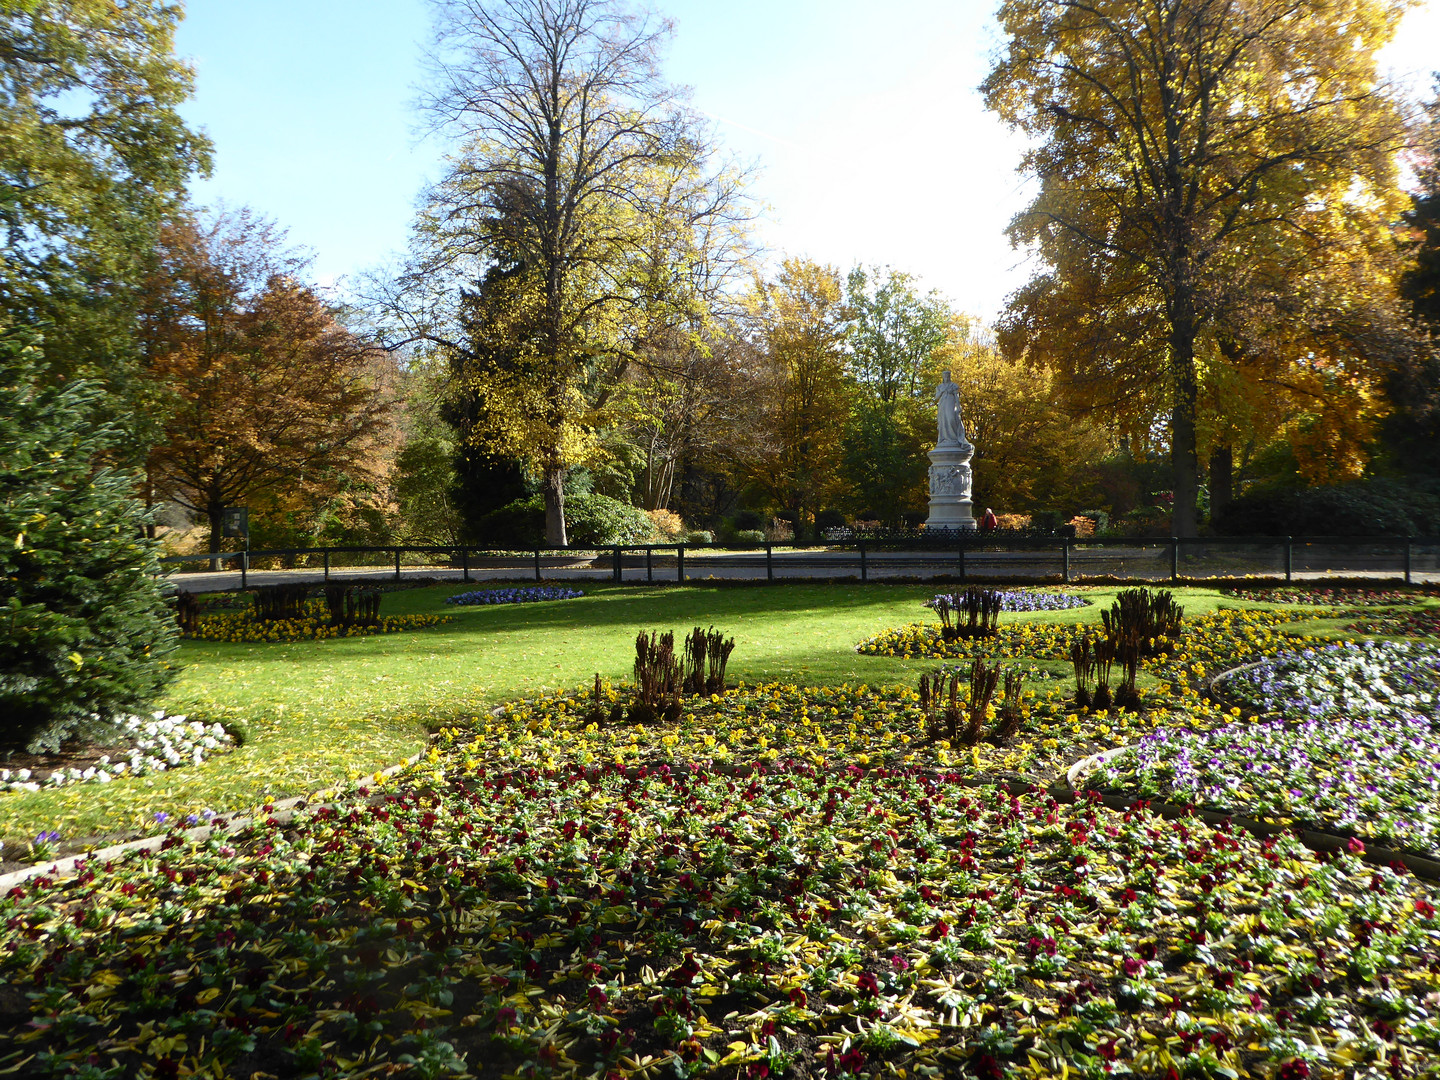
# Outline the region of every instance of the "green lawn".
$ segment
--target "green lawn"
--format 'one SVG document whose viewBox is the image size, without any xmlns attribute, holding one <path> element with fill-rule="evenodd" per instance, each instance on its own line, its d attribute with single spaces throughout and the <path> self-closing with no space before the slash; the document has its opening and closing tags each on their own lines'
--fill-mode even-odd
<svg viewBox="0 0 1440 1080">
<path fill-rule="evenodd" d="M 226 644 L 186 641 L 175 657 L 184 668 L 163 707 L 223 723 L 244 735 L 245 745 L 198 768 L 183 768 L 164 774 L 3 797 L 0 839 L 15 845 L 48 828 L 74 839 L 151 828 L 157 811 L 178 817 L 203 810 L 236 811 L 290 795 L 305 794 L 402 761 L 424 747 L 429 732 L 450 724 L 462 724 L 499 702 L 550 689 L 576 687 L 599 673 L 617 681 L 632 672 L 635 634 L 644 629 L 673 630 L 678 639 L 696 625 L 717 627 L 737 639 L 729 670 L 731 682 L 911 684 L 932 662 L 866 657 L 854 652 L 855 643 L 891 626 L 935 619 L 920 603 L 936 593 L 935 586 L 862 584 L 786 584 L 768 586 L 626 586 L 587 583 L 583 599 L 490 607 L 450 607 L 443 598 L 463 589 L 457 584 L 386 594 L 383 614 L 445 613 L 455 620 L 441 627 L 394 635 L 287 644 Z M 1118 588 L 1104 587 L 1087 591 L 1095 606 L 1068 611 L 1004 616 L 1005 620 L 1097 621 Z M 1191 616 L 1213 611 L 1223 600 L 1217 590 L 1186 588 L 1176 593 Z M 1296 627 L 1310 633 L 1326 633 L 1339 624 L 1316 621 Z M 1265 606 L 1225 600 L 1228 606 Z"/>
</svg>

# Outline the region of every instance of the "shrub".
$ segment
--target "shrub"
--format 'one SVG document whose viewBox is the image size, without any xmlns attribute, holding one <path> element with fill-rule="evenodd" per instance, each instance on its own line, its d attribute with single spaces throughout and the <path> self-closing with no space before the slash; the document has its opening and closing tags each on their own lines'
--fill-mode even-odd
<svg viewBox="0 0 1440 1080">
<path fill-rule="evenodd" d="M 567 534 L 571 546 L 584 547 L 650 543 L 658 539 L 654 523 L 646 512 L 601 494 L 569 495 L 565 501 Z M 542 496 L 537 495 L 504 506 L 484 516 L 478 524 L 482 542 L 500 547 L 535 548 L 545 545 L 545 514 Z"/>
<path fill-rule="evenodd" d="M 691 544 L 703 544 L 707 545 L 714 542 L 714 537 L 713 533 L 707 530 L 691 530 L 680 538 L 684 543 Z"/>
<path fill-rule="evenodd" d="M 743 530 L 735 533 L 734 537 L 735 543 L 746 544 L 762 544 L 766 543 L 766 535 L 764 531 L 757 529 Z"/>
<path fill-rule="evenodd" d="M 95 466 L 120 447 L 124 436 L 118 426 L 93 420 L 103 392 L 91 383 L 77 380 L 55 387 L 41 385 L 45 368 L 40 350 L 12 331 L 0 333 L 0 536 L 0 604 L 6 629 L 0 636 L 0 746 L 57 749 L 65 739 L 111 728 L 116 717 L 145 712 L 174 673 L 163 659 L 174 647 L 178 629 L 157 578 L 156 545 L 142 536 L 143 510 L 133 496 L 134 478 L 113 468 Z"/>
<path fill-rule="evenodd" d="M 817 534 L 823 535 L 825 531 L 831 529 L 844 528 L 847 523 L 845 515 L 840 511 L 833 509 L 819 511 L 815 518 L 815 527 Z"/>
<path fill-rule="evenodd" d="M 657 536 L 664 540 L 671 541 L 683 537 L 687 531 L 683 521 L 679 515 L 667 509 L 645 511 L 654 526 Z"/>
<path fill-rule="evenodd" d="M 1378 479 L 1336 485 L 1297 489 L 1269 487 L 1250 491 L 1234 500 L 1212 523 L 1216 531 L 1225 535 L 1419 536 L 1440 534 L 1440 496 L 1395 481 Z"/>
</svg>

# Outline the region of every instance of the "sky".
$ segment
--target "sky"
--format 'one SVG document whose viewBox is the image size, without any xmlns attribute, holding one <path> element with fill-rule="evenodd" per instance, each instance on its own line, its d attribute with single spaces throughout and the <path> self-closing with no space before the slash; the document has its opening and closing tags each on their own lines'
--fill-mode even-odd
<svg viewBox="0 0 1440 1080">
<path fill-rule="evenodd" d="M 1001 40 L 990 0 L 653 0 L 652 6 L 677 24 L 666 68 L 668 78 L 691 89 L 690 104 L 710 118 L 728 155 L 756 169 L 751 194 L 765 207 L 757 236 L 774 255 L 804 256 L 847 270 L 856 263 L 905 269 L 970 313 L 992 319 L 1030 270 L 1004 237 L 1006 222 L 1029 201 L 1028 183 L 1015 171 L 1024 143 L 985 110 L 977 89 Z M 196 68 L 196 94 L 182 112 L 215 141 L 214 174 L 191 187 L 199 204 L 250 205 L 289 230 L 290 241 L 313 252 L 316 281 L 343 288 L 346 278 L 392 262 L 403 249 L 416 202 L 427 181 L 439 178 L 447 145 L 425 131 L 413 104 L 424 76 L 422 58 L 431 20 L 425 0 L 188 0 L 176 47 Z M 1440 0 L 1428 0 L 1410 13 L 1382 63 L 1417 94 L 1427 94 L 1440 40 Z"/>
</svg>

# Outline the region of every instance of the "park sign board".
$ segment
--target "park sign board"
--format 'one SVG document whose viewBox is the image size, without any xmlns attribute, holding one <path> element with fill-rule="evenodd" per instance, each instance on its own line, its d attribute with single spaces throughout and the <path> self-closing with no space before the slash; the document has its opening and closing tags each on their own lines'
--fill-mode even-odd
<svg viewBox="0 0 1440 1080">
<path fill-rule="evenodd" d="M 232 537 L 245 538 L 248 542 L 248 507 L 226 507 L 223 512 L 223 536 L 228 538 Z"/>
</svg>

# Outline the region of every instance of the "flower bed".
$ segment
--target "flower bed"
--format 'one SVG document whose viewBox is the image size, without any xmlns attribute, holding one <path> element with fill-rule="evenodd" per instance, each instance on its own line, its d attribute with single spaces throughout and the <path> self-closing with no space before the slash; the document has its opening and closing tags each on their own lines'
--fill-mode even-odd
<svg viewBox="0 0 1440 1080">
<path fill-rule="evenodd" d="M 1094 786 L 1239 814 L 1278 824 L 1303 824 L 1329 831 L 1355 835 L 1430 856 L 1440 855 L 1440 735 L 1434 729 L 1436 691 L 1440 684 L 1440 650 L 1414 645 L 1373 642 L 1312 649 L 1273 658 L 1226 681 L 1226 690 L 1260 712 L 1277 714 L 1278 719 L 1263 723 L 1235 722 L 1211 731 L 1157 730 L 1095 772 L 1088 782 Z"/>
<path fill-rule="evenodd" d="M 1202 824 L 960 787 L 955 780 L 820 769 L 795 761 L 742 781 L 708 772 L 626 778 L 613 767 L 498 770 L 471 763 L 484 739 L 423 762 L 380 802 L 357 794 L 304 820 L 94 867 L 68 883 L 33 882 L 0 899 L 0 978 L 28 992 L 0 997 L 0 1068 L 17 1063 L 55 1075 L 93 1065 L 117 1075 L 356 1075 L 424 1061 L 426 1074 L 636 1077 L 826 1075 L 1102 1076 L 1108 1073 L 1346 1077 L 1431 1061 L 1440 1050 L 1440 1025 L 1430 1018 L 1440 943 L 1433 889 L 1344 855 L 1321 861 L 1284 836 L 1264 841 Z"/>
<path fill-rule="evenodd" d="M 1440 686 L 1440 648 L 1418 644 L 1383 642 L 1339 643 L 1277 655 L 1224 680 L 1224 692 L 1260 712 L 1277 712 L 1291 718 L 1329 716 L 1341 714 L 1397 718 L 1432 709 Z"/>
<path fill-rule="evenodd" d="M 1374 635 L 1395 636 L 1440 637 L 1440 607 L 1427 607 L 1406 612 L 1365 613 L 1362 618 L 1346 626 L 1348 632 Z"/>
<path fill-rule="evenodd" d="M 464 605 L 514 604 L 577 598 L 585 596 L 581 590 L 560 586 L 532 586 L 525 587 L 476 590 L 453 595 L 445 599 L 447 604 Z"/>
<path fill-rule="evenodd" d="M 429 615 L 382 616 L 374 624 L 339 625 L 330 621 L 327 605 L 322 601 L 310 600 L 304 602 L 306 616 L 300 619 L 263 620 L 256 618 L 251 610 L 199 616 L 193 639 L 237 643 L 264 643 L 305 641 L 396 633 L 429 628 L 451 622 L 452 617 Z"/>
<path fill-rule="evenodd" d="M 1414 717 L 1397 720 L 1336 717 L 1292 724 L 1282 721 L 1236 723 L 1207 733 L 1156 731 L 1088 778 L 1089 785 L 1179 804 L 1194 804 L 1275 824 L 1302 824 L 1329 832 L 1358 835 L 1393 848 L 1409 850 L 1432 857 L 1440 855 L 1440 739 L 1425 719 Z"/>
<path fill-rule="evenodd" d="M 150 718 L 131 716 L 114 719 L 113 731 L 97 733 L 92 740 L 106 746 L 115 744 L 116 748 L 84 768 L 46 769 L 42 767 L 14 769 L 0 768 L 0 791 L 37 791 L 44 787 L 57 787 L 83 783 L 105 783 L 125 775 L 141 776 L 187 765 L 203 763 L 208 757 L 234 749 L 234 738 L 218 723 L 208 725 L 179 716 L 170 716 L 157 712 Z"/>
<path fill-rule="evenodd" d="M 1064 610 L 1092 605 L 1090 600 L 1078 594 L 1024 589 L 1014 590 L 997 590 L 1001 598 L 1001 610 L 1009 612 L 1026 612 Z M 964 593 L 941 594 L 926 602 L 924 606 L 934 608 L 943 597 L 953 607 L 963 607 L 962 598 Z"/>
<path fill-rule="evenodd" d="M 1264 589 L 1225 589 L 1226 596 L 1263 603 L 1298 604 L 1329 607 L 1360 607 L 1417 605 L 1425 602 L 1427 594 L 1412 591 L 1381 588 L 1276 587 Z"/>
<path fill-rule="evenodd" d="M 1048 661 L 1069 661 L 1071 645 L 1081 633 L 1099 634 L 1098 624 L 1065 625 L 1030 620 L 1001 625 L 993 636 L 945 642 L 936 624 L 913 624 L 885 631 L 856 645 L 860 654 L 915 659 L 1026 659 Z M 1286 624 L 1334 613 L 1326 612 L 1224 610 L 1185 620 L 1179 653 L 1145 660 L 1145 669 L 1169 677 L 1197 675 L 1192 669 L 1195 665 L 1215 669 L 1275 654 L 1293 646 L 1296 639 L 1283 631 Z"/>
<path fill-rule="evenodd" d="M 861 654 L 909 659 L 961 659 L 988 658 L 1050 660 L 1065 660 L 1069 658 L 1071 645 L 1082 628 L 1042 622 L 1001 624 L 991 636 L 943 641 L 938 625 L 916 623 L 888 630 L 858 644 L 855 650 Z"/>
</svg>

